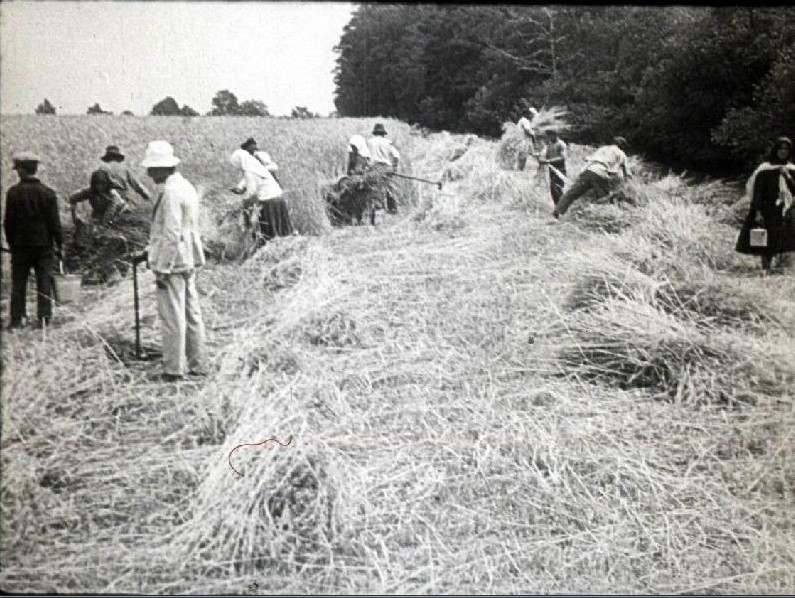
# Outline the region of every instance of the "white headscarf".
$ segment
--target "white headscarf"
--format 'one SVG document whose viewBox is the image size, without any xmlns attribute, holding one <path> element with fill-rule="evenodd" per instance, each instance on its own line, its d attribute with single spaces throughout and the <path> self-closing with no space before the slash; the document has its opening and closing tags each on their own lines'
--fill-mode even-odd
<svg viewBox="0 0 795 598">
<path fill-rule="evenodd" d="M 746 200 L 752 203 L 753 199 L 754 187 L 759 173 L 768 170 L 778 170 L 783 166 L 787 168 L 793 176 L 795 173 L 795 165 L 789 162 L 785 164 L 775 164 L 765 161 L 755 170 L 749 178 L 746 184 Z M 779 195 L 776 201 L 775 205 L 781 205 L 783 215 L 794 206 L 793 196 L 787 185 L 783 174 L 779 176 Z"/>
<path fill-rule="evenodd" d="M 270 177 L 270 172 L 264 165 L 247 151 L 241 148 L 234 151 L 230 158 L 230 163 L 244 172 L 250 172 L 262 178 L 266 178 Z"/>
<path fill-rule="evenodd" d="M 365 138 L 361 135 L 352 135 L 348 144 L 356 148 L 359 155 L 366 158 L 370 159 L 371 157 L 370 151 Z"/>
</svg>

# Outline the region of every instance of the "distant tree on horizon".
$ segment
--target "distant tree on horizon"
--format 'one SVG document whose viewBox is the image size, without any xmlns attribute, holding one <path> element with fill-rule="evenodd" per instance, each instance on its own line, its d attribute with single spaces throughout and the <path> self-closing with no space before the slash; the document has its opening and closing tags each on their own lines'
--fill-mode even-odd
<svg viewBox="0 0 795 598">
<path fill-rule="evenodd" d="M 240 108 L 238 100 L 235 94 L 228 90 L 219 90 L 211 101 L 213 108 L 208 114 L 208 116 L 238 115 Z"/>
<path fill-rule="evenodd" d="M 91 115 L 106 114 L 113 114 L 109 111 L 105 111 L 100 107 L 99 103 L 95 103 L 95 104 L 87 109 L 87 114 Z"/>
<path fill-rule="evenodd" d="M 198 112 L 186 104 L 181 108 L 174 98 L 170 96 L 168 96 L 154 105 L 150 112 L 150 116 L 197 116 Z"/>
<path fill-rule="evenodd" d="M 132 111 L 128 110 L 124 110 L 121 114 L 123 116 L 134 116 L 134 114 Z"/>
<path fill-rule="evenodd" d="M 213 109 L 206 114 L 209 116 L 241 116 L 264 117 L 270 116 L 267 106 L 262 101 L 256 100 L 247 100 L 241 103 L 238 100 L 237 96 L 229 90 L 221 90 L 216 93 L 212 100 Z"/>
<path fill-rule="evenodd" d="M 291 111 L 291 118 L 298 119 L 309 119 L 318 118 L 321 116 L 317 113 L 310 112 L 307 107 L 303 106 L 295 106 Z"/>
<path fill-rule="evenodd" d="M 270 116 L 267 106 L 262 101 L 254 100 L 246 100 L 240 105 L 238 114 L 242 116 L 266 117 Z"/>
<path fill-rule="evenodd" d="M 43 102 L 37 106 L 35 110 L 35 114 L 56 114 L 56 110 L 54 106 L 50 103 L 48 99 L 45 98 Z"/>
</svg>

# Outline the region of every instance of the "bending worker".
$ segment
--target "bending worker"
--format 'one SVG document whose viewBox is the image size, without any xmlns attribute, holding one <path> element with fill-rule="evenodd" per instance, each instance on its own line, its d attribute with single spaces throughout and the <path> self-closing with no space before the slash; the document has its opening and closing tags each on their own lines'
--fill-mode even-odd
<svg viewBox="0 0 795 598">
<path fill-rule="evenodd" d="M 106 147 L 105 154 L 99 159 L 103 162 L 97 169 L 107 172 L 114 186 L 118 191 L 124 202 L 130 202 L 129 189 L 134 190 L 144 201 L 149 201 L 150 195 L 148 191 L 138 180 L 133 174 L 124 162 L 125 156 L 120 151 L 118 146 L 112 145 Z"/>
<path fill-rule="evenodd" d="M 90 186 L 69 196 L 68 200 L 73 221 L 77 223 L 76 204 L 88 200 L 92 209 L 92 221 L 97 224 L 110 225 L 116 216 L 129 210 L 127 203 L 119 193 L 119 188 L 113 181 L 107 171 L 99 169 L 92 172 L 90 179 Z"/>
<path fill-rule="evenodd" d="M 392 178 L 389 174 L 397 172 L 400 158 L 400 154 L 391 141 L 386 138 L 387 133 L 382 123 L 377 123 L 374 127 L 372 135 L 367 142 L 374 168 L 385 176 L 385 190 L 386 208 L 389 213 L 393 214 L 397 212 L 396 191 L 396 186 Z"/>
<path fill-rule="evenodd" d="M 561 197 L 552 214 L 557 219 L 561 215 L 565 214 L 571 204 L 577 199 L 591 190 L 595 190 L 598 198 L 607 195 L 624 178 L 631 178 L 626 155 L 624 151 L 627 146 L 626 140 L 621 136 L 613 138 L 614 144 L 601 147 L 588 158 L 588 164 L 585 170 L 578 175 Z"/>
</svg>

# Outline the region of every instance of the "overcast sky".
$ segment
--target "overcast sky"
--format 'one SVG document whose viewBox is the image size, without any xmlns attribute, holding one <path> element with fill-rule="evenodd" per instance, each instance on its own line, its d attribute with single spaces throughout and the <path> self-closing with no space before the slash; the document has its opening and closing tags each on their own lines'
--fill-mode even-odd
<svg viewBox="0 0 795 598">
<path fill-rule="evenodd" d="M 352 3 L 272 2 L 61 1 L 3 0 L 0 4 L 0 110 L 4 113 L 31 113 L 46 96 L 61 114 L 86 114 L 86 109 L 98 101 L 103 109 L 117 113 L 130 109 L 137 115 L 148 114 L 154 104 L 168 95 L 204 114 L 211 109 L 211 99 L 220 89 L 229 89 L 241 100 L 262 100 L 274 115 L 288 114 L 293 106 L 305 106 L 324 115 L 333 111 L 333 71 L 336 55 L 333 50 L 354 7 Z"/>
</svg>

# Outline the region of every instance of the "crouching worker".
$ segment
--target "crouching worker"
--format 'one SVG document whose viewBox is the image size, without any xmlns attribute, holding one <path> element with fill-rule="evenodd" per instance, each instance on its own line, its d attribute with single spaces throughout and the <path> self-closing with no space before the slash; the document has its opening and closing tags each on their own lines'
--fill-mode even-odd
<svg viewBox="0 0 795 598">
<path fill-rule="evenodd" d="M 73 221 L 77 223 L 76 204 L 87 200 L 91 206 L 93 223 L 106 226 L 111 225 L 116 216 L 129 211 L 129 206 L 119 193 L 120 187 L 112 180 L 110 175 L 106 170 L 98 169 L 91 174 L 89 187 L 71 195 L 68 199 L 70 206 Z"/>
<path fill-rule="evenodd" d="M 588 164 L 585 170 L 579 174 L 560 198 L 553 212 L 553 216 L 557 218 L 565 213 L 574 201 L 593 189 L 599 198 L 605 196 L 625 178 L 631 178 L 625 151 L 628 142 L 622 137 L 614 137 L 614 144 L 601 147 L 588 158 Z"/>
<path fill-rule="evenodd" d="M 162 186 L 162 191 L 156 199 L 153 211 L 149 243 L 146 251 L 149 268 L 155 273 L 158 313 L 161 324 L 163 359 L 163 379 L 167 381 L 180 380 L 186 372 L 191 375 L 205 375 L 204 325 L 195 281 L 197 269 L 206 263 L 198 229 L 199 219 L 199 199 L 195 187 L 175 170 L 179 160 L 168 142 L 160 140 L 149 143 L 142 165 L 155 183 Z"/>
</svg>

